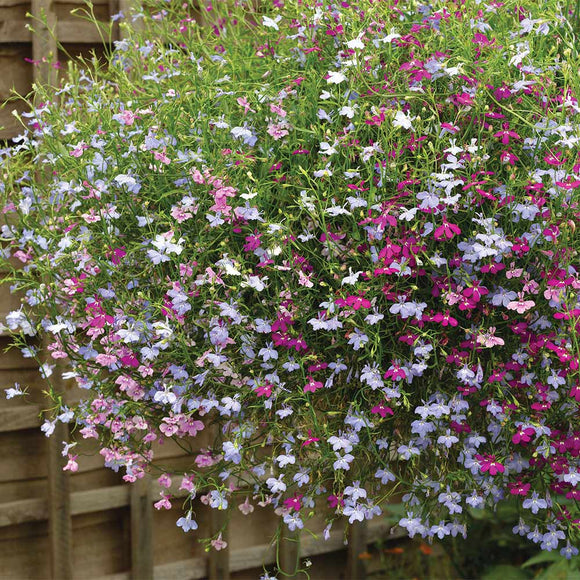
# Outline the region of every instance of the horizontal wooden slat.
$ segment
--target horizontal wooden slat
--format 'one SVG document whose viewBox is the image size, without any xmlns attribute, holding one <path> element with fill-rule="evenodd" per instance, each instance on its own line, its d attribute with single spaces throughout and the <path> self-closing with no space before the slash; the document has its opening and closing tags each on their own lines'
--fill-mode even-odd
<svg viewBox="0 0 580 580">
<path fill-rule="evenodd" d="M 41 409 L 40 405 L 23 405 L 12 408 L 0 408 L 0 432 L 4 432 L 28 429 L 39 427 L 41 423 L 39 416 Z"/>
<path fill-rule="evenodd" d="M 71 515 L 78 515 L 125 507 L 130 504 L 130 485 L 119 485 L 78 492 L 71 493 Z M 27 522 L 46 520 L 48 513 L 46 500 L 41 498 L 14 501 L 0 504 L 0 527 L 10 526 Z M 153 490 L 152 501 L 159 501 L 159 493 L 162 489 L 157 482 L 152 482 Z M 188 492 L 175 490 L 174 497 L 184 497 Z"/>
<path fill-rule="evenodd" d="M 5 43 L 19 43 L 24 42 L 28 43 L 32 41 L 32 32 L 26 28 L 26 24 L 30 25 L 30 21 L 22 20 L 5 20 L 0 22 L 0 42 Z"/>
<path fill-rule="evenodd" d="M 71 515 L 77 515 L 124 507 L 129 505 L 130 489 L 129 485 L 115 486 L 73 493 L 71 495 Z"/>
<path fill-rule="evenodd" d="M 57 37 L 62 44 L 72 43 L 91 44 L 97 44 L 102 43 L 103 39 L 107 41 L 106 34 L 101 34 L 93 23 L 81 20 L 75 20 L 73 21 L 59 21 L 57 24 Z M 101 23 L 107 28 L 109 23 Z"/>
<path fill-rule="evenodd" d="M 38 370 L 33 368 L 29 369 L 21 368 L 23 369 L 0 370 L 0 412 L 12 412 L 17 408 L 24 406 L 30 407 L 36 405 L 35 410 L 44 409 L 51 406 L 44 392 L 47 388 L 47 383 L 41 376 Z M 14 388 L 15 384 L 26 390 L 26 395 L 22 397 L 14 399 L 6 399 L 4 389 Z M 6 356 L 0 352 L 0 353 L 0 357 Z"/>
<path fill-rule="evenodd" d="M 95 580 L 131 580 L 131 576 L 130 572 L 122 572 L 120 573 L 103 576 L 96 578 L 92 579 Z"/>
<path fill-rule="evenodd" d="M 45 462 L 46 453 L 44 448 L 45 436 L 38 428 L 19 431 L 10 431 L 3 433 L 0 439 L 0 483 L 27 480 L 31 478 L 45 477 L 47 473 Z M 167 441 L 165 445 L 155 447 L 155 453 L 154 464 L 166 467 L 170 470 L 187 471 L 191 465 L 192 458 L 179 459 L 184 457 L 184 452 L 172 441 Z M 92 439 L 81 440 L 73 452 L 79 454 L 79 472 L 86 472 L 103 469 L 104 458 L 98 453 L 100 449 L 96 440 Z M 200 446 L 203 440 L 199 439 Z M 81 438 L 77 434 L 77 439 Z"/>
<path fill-rule="evenodd" d="M 4 527 L 34 521 L 46 520 L 48 517 L 48 506 L 46 500 L 38 498 L 35 499 L 21 500 L 0 504 L 0 527 Z"/>
<path fill-rule="evenodd" d="M 18 0 L 0 0 L 0 8 L 7 8 L 19 6 L 29 9 L 30 5 L 30 1 Z"/>
<path fill-rule="evenodd" d="M 208 573 L 208 564 L 209 558 L 198 557 L 167 564 L 154 566 L 154 580 L 195 580 L 207 577 Z M 100 580 L 110 580 L 108 576 Z M 250 548 L 247 550 L 254 550 L 255 548 Z M 121 580 L 119 577 L 114 580 Z M 261 548 L 264 546 L 259 546 L 257 548 Z"/>
<path fill-rule="evenodd" d="M 24 358 L 18 349 L 13 347 L 9 348 L 12 340 L 6 337 L 0 336 L 0 371 L 9 370 L 21 370 L 38 368 L 37 362 L 32 358 Z M 32 339 L 29 344 L 33 345 L 35 344 Z"/>
<path fill-rule="evenodd" d="M 78 515 L 129 506 L 129 487 L 122 485 L 81 492 L 71 493 L 71 515 Z M 0 504 L 0 527 L 8 526 L 28 522 L 45 520 L 48 516 L 48 509 L 47 500 L 40 498 L 22 500 Z"/>
<path fill-rule="evenodd" d="M 74 548 L 75 580 L 86 580 L 129 569 L 128 552 L 125 542 L 123 525 L 128 509 L 99 512 L 73 517 Z M 47 522 L 31 522 L 0 529 L 0 576 L 1 580 L 50 579 L 49 558 L 48 527 Z"/>
<path fill-rule="evenodd" d="M 60 43 L 67 44 L 67 43 L 96 44 L 102 43 L 103 39 L 93 23 L 85 21 L 80 20 L 62 21 L 57 23 L 56 35 Z M 32 42 L 32 32 L 25 27 L 32 24 L 29 20 L 0 21 L 0 43 L 27 43 Z M 108 22 L 103 24 L 108 27 Z"/>
</svg>

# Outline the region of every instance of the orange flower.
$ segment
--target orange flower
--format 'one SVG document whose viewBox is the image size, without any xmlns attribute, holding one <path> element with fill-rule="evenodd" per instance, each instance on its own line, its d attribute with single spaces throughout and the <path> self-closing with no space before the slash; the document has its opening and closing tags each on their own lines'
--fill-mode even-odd
<svg viewBox="0 0 580 580">
<path fill-rule="evenodd" d="M 385 553 L 394 554 L 401 554 L 405 552 L 404 548 L 400 547 L 393 547 L 395 548 L 385 549 L 384 550 Z"/>
<path fill-rule="evenodd" d="M 424 543 L 421 543 L 419 547 L 419 549 L 423 554 L 427 555 L 431 555 L 433 550 L 430 546 Z"/>
</svg>

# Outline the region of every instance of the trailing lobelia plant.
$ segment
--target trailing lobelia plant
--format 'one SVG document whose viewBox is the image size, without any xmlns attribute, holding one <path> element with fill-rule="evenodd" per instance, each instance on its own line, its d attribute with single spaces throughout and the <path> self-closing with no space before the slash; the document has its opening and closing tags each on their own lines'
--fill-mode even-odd
<svg viewBox="0 0 580 580">
<path fill-rule="evenodd" d="M 248 514 L 256 503 L 273 505 L 290 530 L 302 529 L 317 504 L 330 506 L 326 536 L 335 517 L 346 516 L 350 523 L 378 517 L 393 493 L 402 493 L 408 512 L 398 525 L 427 539 L 465 535 L 468 513 L 518 496 L 522 519 L 514 531 L 550 550 L 577 554 L 580 488 L 579 267 L 576 221 L 580 216 L 578 56 L 563 2 L 322 2 L 277 0 L 256 11 L 244 2 L 217 2 L 203 8 L 204 27 L 194 22 L 189 5 L 152 4 L 116 46 L 105 66 L 74 64 L 58 89 L 39 88 L 40 103 L 27 118 L 28 128 L 2 156 L 4 264 L 21 263 L 11 271 L 12 286 L 25 292 L 22 308 L 9 314 L 5 323 L 27 356 L 41 356 L 24 338 L 41 334 L 48 337 L 46 351 L 84 391 L 81 402 L 69 410 L 54 393 L 54 407 L 43 428 L 48 436 L 58 420 L 75 422 L 77 436 L 98 439 L 106 465 L 123 471 L 126 482 L 141 478 L 154 458 L 152 442 L 172 437 L 191 453 L 191 465 L 180 476 L 188 494 L 180 527 L 195 530 L 195 493 L 214 509 L 225 509 L 237 493 L 247 497 L 239 509 Z M 216 425 L 202 450 L 196 443 L 199 432 Z M 43 372 L 48 381 L 54 365 L 43 359 Z M 156 508 L 170 507 L 172 498 L 165 493 Z M 68 469 L 76 469 L 76 457 L 70 452 Z"/>
</svg>

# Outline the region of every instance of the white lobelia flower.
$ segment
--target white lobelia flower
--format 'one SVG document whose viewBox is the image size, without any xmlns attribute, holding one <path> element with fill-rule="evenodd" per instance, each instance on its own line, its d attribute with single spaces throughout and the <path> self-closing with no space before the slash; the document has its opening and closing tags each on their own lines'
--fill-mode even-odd
<svg viewBox="0 0 580 580">
<path fill-rule="evenodd" d="M 363 49 L 365 46 L 361 39 L 364 33 L 360 33 L 355 39 L 351 40 L 346 43 L 348 48 L 353 49 Z"/>
<path fill-rule="evenodd" d="M 412 121 L 416 119 L 416 117 L 411 117 L 410 114 L 403 113 L 402 111 L 397 111 L 394 118 L 393 123 L 393 127 L 401 127 L 401 128 L 414 130 L 412 125 Z"/>
<path fill-rule="evenodd" d="M 401 35 L 397 33 L 394 29 L 391 29 L 390 33 L 386 36 L 384 38 L 380 39 L 380 42 L 386 43 L 390 43 L 394 40 L 398 38 L 401 38 Z"/>
<path fill-rule="evenodd" d="M 275 30 L 279 30 L 279 28 L 277 23 L 282 19 L 282 15 L 278 15 L 273 19 L 269 17 L 265 16 L 263 16 L 263 21 L 262 23 L 265 27 L 272 28 Z"/>
<path fill-rule="evenodd" d="M 342 72 L 338 71 L 332 71 L 328 73 L 328 77 L 327 82 L 329 84 L 339 84 L 347 80 L 347 78 Z"/>
</svg>

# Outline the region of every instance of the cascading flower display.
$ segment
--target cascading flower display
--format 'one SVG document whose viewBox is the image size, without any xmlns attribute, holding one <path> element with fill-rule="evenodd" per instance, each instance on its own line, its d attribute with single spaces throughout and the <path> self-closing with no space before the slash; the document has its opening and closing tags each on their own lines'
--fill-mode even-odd
<svg viewBox="0 0 580 580">
<path fill-rule="evenodd" d="M 202 7 L 203 27 L 193 18 L 193 6 L 157 2 L 133 18 L 142 24 L 116 44 L 106 66 L 74 64 L 58 89 L 39 88 L 40 101 L 26 119 L 27 130 L 2 155 L 3 261 L 12 268 L 12 286 L 25 292 L 21 307 L 4 321 L 27 356 L 43 354 L 24 339 L 41 334 L 47 338 L 42 370 L 45 377 L 61 372 L 85 391 L 78 406 L 64 408 L 55 392 L 55 405 L 43 428 L 48 436 L 57 421 L 76 422 L 78 438 L 97 438 L 106 465 L 121 470 L 129 483 L 141 478 L 154 458 L 153 441 L 171 437 L 192 452 L 188 470 L 162 475 L 165 488 L 178 476 L 188 496 L 179 527 L 195 531 L 195 494 L 214 509 L 226 509 L 239 493 L 242 514 L 252 513 L 255 504 L 273 504 L 290 530 L 304 528 L 315 504 L 329 508 L 329 523 L 343 515 L 351 523 L 379 516 L 394 493 L 402 493 L 407 512 L 398 525 L 427 539 L 465 535 L 469 512 L 516 498 L 522 521 L 514 530 L 545 548 L 572 555 L 580 537 L 579 320 L 580 116 L 577 44 L 566 3 L 458 1 L 409 2 L 276 0 L 254 7 L 244 2 L 217 2 Z M 164 493 L 156 508 L 171 507 L 171 494 Z M 76 455 L 69 454 L 69 470 L 77 468 Z M 212 427 L 201 448 L 196 438 Z M 7 393 L 10 398 L 23 392 L 18 385 Z"/>
</svg>

